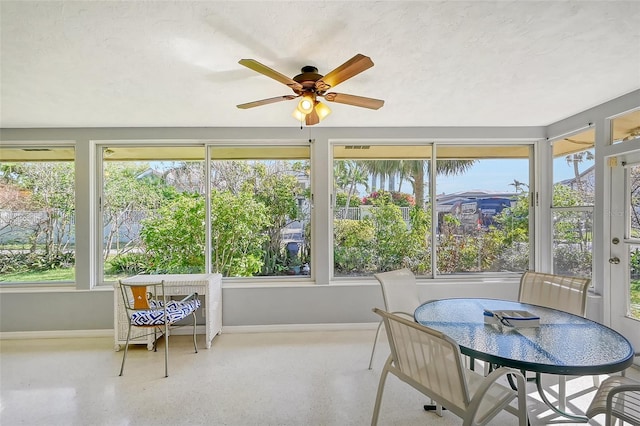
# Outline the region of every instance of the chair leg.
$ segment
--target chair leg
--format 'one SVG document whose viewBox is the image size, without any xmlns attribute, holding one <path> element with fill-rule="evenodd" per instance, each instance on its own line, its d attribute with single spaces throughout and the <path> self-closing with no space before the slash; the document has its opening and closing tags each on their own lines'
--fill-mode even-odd
<svg viewBox="0 0 640 426">
<path fill-rule="evenodd" d="M 157 327 L 153 327 L 154 334 L 154 338 L 153 343 L 154 352 L 157 352 L 157 332 L 158 328 Z"/>
<path fill-rule="evenodd" d="M 197 347 L 196 334 L 196 318 L 195 311 L 192 313 L 193 317 L 193 337 L 194 347 L 195 353 L 198 353 Z"/>
<path fill-rule="evenodd" d="M 165 372 L 165 377 L 168 377 L 168 358 L 169 340 L 168 325 L 169 324 L 165 323 Z"/>
<path fill-rule="evenodd" d="M 129 342 L 131 331 L 131 324 L 129 324 L 129 326 L 127 334 L 127 338 L 124 351 L 123 356 L 120 373 L 119 372 L 119 376 L 122 376 L 126 358 L 128 350 Z"/>
<path fill-rule="evenodd" d="M 373 415 L 371 425 L 376 426 L 378 421 L 379 413 L 382 397 L 387 375 L 388 374 L 388 370 L 392 363 L 392 358 L 390 355 L 382 371 L 377 392 Z"/>
<path fill-rule="evenodd" d="M 371 370 L 372 368 L 372 364 L 374 356 L 377 343 L 382 325 L 383 325 L 383 321 L 380 321 L 378 326 L 377 329 L 373 345 L 369 364 L 368 369 Z"/>
</svg>

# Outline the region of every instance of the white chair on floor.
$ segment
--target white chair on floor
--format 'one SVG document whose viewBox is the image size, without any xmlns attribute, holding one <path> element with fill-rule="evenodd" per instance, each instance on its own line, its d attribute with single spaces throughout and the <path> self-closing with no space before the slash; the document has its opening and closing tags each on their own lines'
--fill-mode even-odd
<svg viewBox="0 0 640 426">
<path fill-rule="evenodd" d="M 636 426 L 640 425 L 640 382 L 624 376 L 612 376 L 603 381 L 586 412 L 587 417 L 591 418 L 600 414 L 605 414 L 605 426 L 613 426 L 617 420 Z"/>
<path fill-rule="evenodd" d="M 127 315 L 128 325 L 127 337 L 119 376 L 122 376 L 130 342 L 132 327 L 139 327 L 152 330 L 153 331 L 136 337 L 137 338 L 146 337 L 153 334 L 154 338 L 154 352 L 157 348 L 158 332 L 165 337 L 165 377 L 168 377 L 168 365 L 169 327 L 191 315 L 193 319 L 193 339 L 195 352 L 197 353 L 196 332 L 196 317 L 195 313 L 201 304 L 196 292 L 178 301 L 169 298 L 165 291 L 164 281 L 151 283 L 127 283 L 119 280 L 119 286 Z"/>
<path fill-rule="evenodd" d="M 463 419 L 463 426 L 487 425 L 501 410 L 506 410 L 516 415 L 520 426 L 527 426 L 526 385 L 524 377 L 520 372 L 506 368 L 499 368 L 486 377 L 463 367 L 460 348 L 451 338 L 437 331 L 396 315 L 374 308 L 374 312 L 383 318 L 391 351 L 390 355 L 381 374 L 372 420 L 372 426 L 377 425 L 383 392 L 387 374 L 392 374 Z M 518 383 L 516 391 L 495 381 L 509 374 L 513 375 Z M 510 405 L 517 398 L 517 408 Z"/>
<path fill-rule="evenodd" d="M 415 276 L 408 268 L 380 273 L 374 275 L 381 285 L 385 310 L 390 313 L 402 315 L 412 320 L 415 309 L 419 306 L 421 302 L 418 293 L 418 289 Z M 368 369 L 372 369 L 372 364 L 383 321 L 381 320 L 378 325 L 373 345 Z"/>
<path fill-rule="evenodd" d="M 564 276 L 531 271 L 527 271 L 521 277 L 518 300 L 520 302 L 542 306 L 559 310 L 583 317 L 586 315 L 586 300 L 591 280 L 587 278 L 570 276 Z M 565 410 L 566 402 L 566 376 L 558 376 L 559 385 L 558 390 L 558 405 L 561 410 Z M 599 387 L 599 376 L 593 376 L 594 387 Z"/>
</svg>

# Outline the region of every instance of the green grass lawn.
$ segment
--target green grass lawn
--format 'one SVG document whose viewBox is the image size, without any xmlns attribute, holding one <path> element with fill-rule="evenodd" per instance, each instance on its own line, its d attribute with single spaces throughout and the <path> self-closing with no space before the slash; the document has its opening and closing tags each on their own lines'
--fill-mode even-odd
<svg viewBox="0 0 640 426">
<path fill-rule="evenodd" d="M 0 282 L 34 282 L 67 281 L 75 281 L 75 268 L 66 268 L 64 269 L 55 269 L 44 271 L 33 271 L 17 273 L 0 274 Z"/>
</svg>

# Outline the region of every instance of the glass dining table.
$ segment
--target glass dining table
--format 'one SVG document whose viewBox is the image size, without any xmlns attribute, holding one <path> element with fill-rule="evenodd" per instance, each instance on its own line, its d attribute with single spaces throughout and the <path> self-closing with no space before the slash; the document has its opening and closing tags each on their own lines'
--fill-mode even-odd
<svg viewBox="0 0 640 426">
<path fill-rule="evenodd" d="M 511 301 L 477 298 L 453 298 L 428 301 L 417 308 L 414 314 L 416 322 L 444 333 L 457 342 L 464 355 L 496 365 L 534 373 L 537 388 L 544 403 L 555 412 L 574 421 L 587 423 L 588 419 L 584 416 L 566 412 L 553 405 L 544 391 L 541 381 L 541 374 L 548 374 L 582 376 L 614 373 L 624 370 L 633 363 L 634 350 L 631 344 L 625 337 L 608 327 L 585 318 L 554 309 Z M 532 317 L 538 317 L 535 326 L 515 327 L 508 321 L 489 321 L 485 318 L 493 312 L 525 311 Z"/>
</svg>

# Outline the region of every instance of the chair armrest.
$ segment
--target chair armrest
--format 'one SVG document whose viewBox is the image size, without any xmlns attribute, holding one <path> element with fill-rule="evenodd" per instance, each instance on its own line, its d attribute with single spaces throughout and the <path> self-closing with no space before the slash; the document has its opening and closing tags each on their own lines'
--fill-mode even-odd
<svg viewBox="0 0 640 426">
<path fill-rule="evenodd" d="M 199 294 L 196 292 L 194 292 L 181 299 L 180 302 L 185 302 L 191 299 L 195 300 L 199 300 Z"/>
<path fill-rule="evenodd" d="M 510 368 L 504 367 L 500 367 L 492 372 L 487 376 L 485 378 L 481 385 L 477 390 L 476 395 L 483 395 L 498 379 L 502 377 L 510 374 L 515 376 L 517 383 L 518 391 L 521 389 L 525 390 L 526 382 L 524 376 L 521 372 Z M 471 402 L 472 404 L 475 397 L 474 395 Z"/>
<path fill-rule="evenodd" d="M 625 384 L 619 385 L 611 389 L 607 394 L 606 407 L 607 416 L 613 414 L 617 417 L 627 422 L 632 422 L 636 421 L 640 422 L 640 381 L 636 384 Z M 620 395 L 624 400 L 621 405 L 623 410 L 619 410 L 614 407 L 614 399 L 620 394 L 625 394 L 627 392 L 631 394 L 627 396 Z"/>
<path fill-rule="evenodd" d="M 414 320 L 414 315 L 406 312 L 400 311 L 394 311 L 389 313 L 396 315 L 399 315 L 408 319 L 412 321 Z"/>
<path fill-rule="evenodd" d="M 522 411 L 521 415 L 526 419 L 526 381 L 522 373 L 513 369 L 505 367 L 500 367 L 486 376 L 481 384 L 471 398 L 469 406 L 469 411 L 474 413 L 473 418 L 479 408 L 485 395 L 491 386 L 493 386 L 499 378 L 507 375 L 511 375 L 515 376 L 517 384 L 517 391 L 518 403 Z"/>
</svg>

